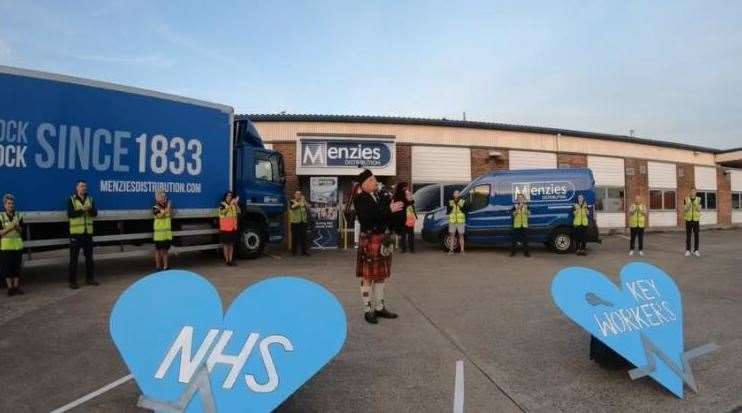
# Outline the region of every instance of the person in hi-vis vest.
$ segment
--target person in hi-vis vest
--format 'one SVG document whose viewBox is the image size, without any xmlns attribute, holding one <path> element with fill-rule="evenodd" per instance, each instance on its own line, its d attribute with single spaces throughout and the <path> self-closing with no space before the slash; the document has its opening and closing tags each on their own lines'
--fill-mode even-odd
<svg viewBox="0 0 742 413">
<path fill-rule="evenodd" d="M 173 237 L 171 220 L 173 211 L 171 202 L 167 197 L 165 190 L 158 190 L 155 194 L 155 204 L 153 207 L 153 240 L 155 248 L 155 261 L 157 270 L 167 270 L 169 267 L 169 251 Z"/>
<path fill-rule="evenodd" d="M 458 242 L 461 254 L 464 254 L 464 244 L 465 224 L 466 220 L 465 211 L 466 203 L 464 199 L 460 198 L 460 191 L 454 191 L 452 199 L 448 202 L 447 213 L 449 217 L 449 235 L 450 239 L 449 250 L 449 254 L 453 254 L 457 233 L 458 235 Z"/>
<path fill-rule="evenodd" d="M 573 221 L 574 235 L 576 246 L 576 255 L 586 255 L 586 233 L 589 223 L 589 207 L 587 204 L 583 195 L 579 194 L 577 198 L 577 202 L 573 207 Z"/>
<path fill-rule="evenodd" d="M 701 199 L 697 195 L 695 188 L 691 188 L 688 195 L 684 198 L 683 205 L 684 219 L 686 231 L 686 247 L 685 256 L 691 256 L 691 234 L 693 234 L 693 254 L 700 257 L 699 244 L 699 226 L 701 214 Z"/>
<path fill-rule="evenodd" d="M 11 194 L 5 194 L 3 198 L 3 209 L 0 213 L 0 273 L 2 276 L 0 283 L 6 282 L 8 287 L 7 295 L 9 296 L 25 294 L 19 285 L 22 263 L 23 246 L 22 233 L 23 217 L 15 210 L 15 197 Z"/>
<path fill-rule="evenodd" d="M 240 213 L 239 202 L 239 197 L 234 195 L 233 191 L 227 191 L 224 196 L 222 201 L 219 206 L 218 212 L 219 218 L 220 240 L 223 245 L 223 252 L 226 265 L 230 266 L 234 266 L 234 248 L 238 235 L 238 217 Z"/>
<path fill-rule="evenodd" d="M 288 213 L 292 239 L 292 255 L 296 255 L 299 250 L 303 256 L 308 256 L 306 233 L 309 220 L 309 208 L 305 197 L 301 191 L 297 190 L 294 195 L 294 199 L 291 198 Z"/>
<path fill-rule="evenodd" d="M 642 202 L 642 198 L 640 195 L 636 195 L 635 200 L 629 208 L 630 246 L 629 256 L 633 256 L 637 239 L 638 239 L 638 252 L 640 256 L 644 255 L 643 249 L 644 239 L 644 232 L 646 224 L 647 210 L 646 205 Z"/>
<path fill-rule="evenodd" d="M 530 211 L 524 195 L 520 192 L 517 196 L 516 203 L 511 210 L 511 214 L 513 218 L 512 237 L 511 257 L 516 255 L 518 244 L 521 244 L 524 252 L 524 256 L 530 257 L 527 232 L 528 230 L 528 222 L 530 214 Z"/>
<path fill-rule="evenodd" d="M 76 183 L 75 193 L 68 198 L 67 209 L 67 213 L 69 220 L 70 246 L 69 279 L 69 288 L 74 289 L 79 288 L 77 281 L 77 269 L 80 249 L 82 249 L 85 258 L 86 272 L 86 283 L 89 285 L 98 286 L 99 284 L 95 279 L 94 271 L 93 250 L 94 219 L 98 214 L 94 198 L 87 193 L 87 183 L 81 180 Z"/>
</svg>

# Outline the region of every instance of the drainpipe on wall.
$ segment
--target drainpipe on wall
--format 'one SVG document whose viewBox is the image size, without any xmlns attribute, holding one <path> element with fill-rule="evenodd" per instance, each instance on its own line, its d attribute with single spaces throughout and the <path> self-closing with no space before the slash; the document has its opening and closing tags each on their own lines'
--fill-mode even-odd
<svg viewBox="0 0 742 413">
<path fill-rule="evenodd" d="M 561 134 L 562 133 L 557 133 L 555 137 L 555 142 L 556 152 L 559 153 L 560 149 L 560 145 L 559 145 Z"/>
</svg>

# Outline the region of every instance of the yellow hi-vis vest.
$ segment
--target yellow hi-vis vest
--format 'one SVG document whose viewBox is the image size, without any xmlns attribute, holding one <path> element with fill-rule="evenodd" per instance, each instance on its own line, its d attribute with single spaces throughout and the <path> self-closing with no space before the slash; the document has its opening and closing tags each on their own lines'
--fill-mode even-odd
<svg viewBox="0 0 742 413">
<path fill-rule="evenodd" d="M 221 231 L 230 232 L 237 230 L 237 208 L 233 205 L 222 202 L 219 211 L 219 225 Z"/>
<path fill-rule="evenodd" d="M 521 210 L 516 204 L 513 219 L 513 228 L 528 228 L 528 222 L 529 212 L 526 206 L 524 204 Z"/>
<path fill-rule="evenodd" d="M 449 224 L 465 224 L 465 215 L 463 209 L 465 202 L 463 199 L 460 199 L 456 202 L 450 199 L 449 204 L 452 208 L 451 213 L 449 216 Z"/>
<path fill-rule="evenodd" d="M 92 235 L 93 233 L 93 218 L 88 216 L 86 212 L 78 217 L 69 218 L 69 230 L 71 235 L 78 235 L 86 233 Z M 83 204 L 74 194 L 71 198 L 72 203 L 75 211 L 83 211 L 84 206 L 92 207 L 92 197 L 87 195 Z"/>
<path fill-rule="evenodd" d="M 153 240 L 157 242 L 160 241 L 171 241 L 173 237 L 171 224 L 171 220 L 170 213 L 166 213 L 163 217 L 159 217 L 155 216 L 153 224 L 154 235 L 153 236 Z M 155 205 L 156 208 L 160 205 Z"/>
<path fill-rule="evenodd" d="M 697 196 L 691 200 L 688 196 L 684 200 L 684 221 L 700 221 L 701 210 L 700 197 Z"/>
<path fill-rule="evenodd" d="M 5 251 L 17 251 L 23 249 L 23 243 L 19 229 L 14 229 L 3 236 L 0 240 L 0 250 Z M 1 229 L 6 229 L 14 226 L 19 223 L 21 218 L 20 214 L 16 212 L 12 221 L 5 211 L 0 216 Z"/>
<path fill-rule="evenodd" d="M 587 204 L 574 204 L 574 217 L 573 226 L 588 226 L 588 208 Z"/>
<path fill-rule="evenodd" d="M 644 228 L 646 223 L 646 208 L 644 204 L 638 204 L 634 203 L 633 205 L 635 208 L 633 213 L 631 213 L 629 223 L 630 228 Z"/>
</svg>

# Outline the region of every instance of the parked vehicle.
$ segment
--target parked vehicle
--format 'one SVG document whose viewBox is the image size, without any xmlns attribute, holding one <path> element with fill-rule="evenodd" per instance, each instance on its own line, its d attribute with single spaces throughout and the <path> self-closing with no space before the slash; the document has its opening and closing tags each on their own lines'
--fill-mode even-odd
<svg viewBox="0 0 742 413">
<path fill-rule="evenodd" d="M 438 209 L 445 206 L 455 191 L 460 191 L 466 187 L 467 183 L 433 183 L 429 184 L 417 184 L 413 185 L 414 192 L 415 206 L 418 218 L 415 227 L 415 233 L 421 233 L 423 221 L 425 215 Z"/>
<path fill-rule="evenodd" d="M 468 208 L 466 216 L 466 238 L 469 245 L 492 246 L 502 244 L 511 244 L 512 215 L 511 211 L 518 193 L 523 193 L 528 201 L 531 212 L 528 230 L 528 234 L 530 242 L 543 242 L 557 253 L 566 253 L 574 248 L 572 229 L 572 209 L 578 195 L 583 194 L 590 208 L 590 222 L 587 235 L 587 242 L 600 242 L 597 225 L 594 218 L 595 188 L 592 172 L 588 169 L 538 169 L 495 172 L 479 177 L 465 187 L 461 195 L 467 202 Z M 448 221 L 445 205 L 438 209 L 424 216 L 422 233 L 424 241 L 440 243 L 446 251 L 450 241 L 448 235 Z"/>
<path fill-rule="evenodd" d="M 27 258 L 35 251 L 68 247 L 66 204 L 78 180 L 85 180 L 99 210 L 95 225 L 95 243 L 121 245 L 119 251 L 96 255 L 96 259 L 138 255 L 149 252 L 124 248 L 125 244 L 148 242 L 152 239 L 152 209 L 154 191 L 164 188 L 175 209 L 173 220 L 176 251 L 217 249 L 216 208 L 225 191 L 233 190 L 240 196 L 242 205 L 240 256 L 259 257 L 267 241 L 280 242 L 283 238 L 283 215 L 285 208 L 283 159 L 279 153 L 265 149 L 259 134 L 246 118 L 234 119 L 234 109 L 228 106 L 103 82 L 0 66 L 0 151 L 2 155 L 0 193 L 14 193 L 18 208 L 24 215 Z M 55 259 L 31 260 L 37 264 L 49 263 Z"/>
</svg>

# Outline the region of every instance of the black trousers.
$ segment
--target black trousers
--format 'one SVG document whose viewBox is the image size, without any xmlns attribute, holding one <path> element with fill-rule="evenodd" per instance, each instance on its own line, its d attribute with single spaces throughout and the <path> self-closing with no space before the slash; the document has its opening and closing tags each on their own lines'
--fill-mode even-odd
<svg viewBox="0 0 742 413">
<path fill-rule="evenodd" d="M 306 223 L 291 223 L 292 245 L 292 253 L 296 254 L 300 246 L 302 253 L 307 253 L 306 236 Z"/>
<path fill-rule="evenodd" d="M 575 226 L 574 231 L 576 246 L 577 251 L 586 249 L 586 234 L 587 226 Z"/>
<path fill-rule="evenodd" d="M 686 221 L 686 250 L 691 251 L 695 251 L 699 250 L 699 221 Z M 691 233 L 693 233 L 694 248 L 695 249 L 691 250 Z"/>
<path fill-rule="evenodd" d="M 516 252 L 518 243 L 521 244 L 524 251 L 527 252 L 529 251 L 528 242 L 527 232 L 527 228 L 513 228 L 511 234 L 512 241 L 511 252 Z"/>
<path fill-rule="evenodd" d="M 636 227 L 631 227 L 630 230 L 630 250 L 633 250 L 635 247 L 635 242 L 638 238 L 638 247 L 639 251 L 643 251 L 644 228 Z"/>
<path fill-rule="evenodd" d="M 415 239 L 414 231 L 414 227 L 403 226 L 403 227 L 400 231 L 400 248 L 404 253 L 408 248 L 412 252 L 414 252 L 414 237 Z"/>
<path fill-rule="evenodd" d="M 69 283 L 77 283 L 77 269 L 80 249 L 82 249 L 85 258 L 86 272 L 86 281 L 93 281 L 95 278 L 94 273 L 93 246 L 92 235 L 86 234 L 81 235 L 73 235 L 70 239 L 70 251 L 69 274 Z"/>
</svg>

